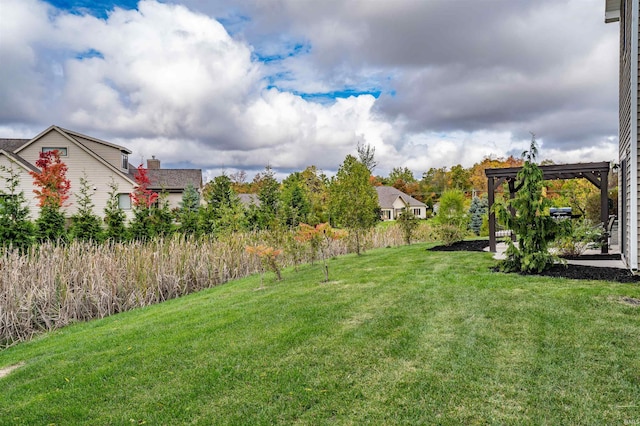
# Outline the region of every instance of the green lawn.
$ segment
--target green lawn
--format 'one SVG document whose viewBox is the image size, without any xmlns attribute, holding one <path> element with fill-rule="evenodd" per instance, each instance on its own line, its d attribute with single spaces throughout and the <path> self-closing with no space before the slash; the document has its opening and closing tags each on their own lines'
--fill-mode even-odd
<svg viewBox="0 0 640 426">
<path fill-rule="evenodd" d="M 508 275 L 489 272 L 494 260 L 486 253 L 428 252 L 425 245 L 374 250 L 359 257 L 352 255 L 330 260 L 330 283 L 321 283 L 323 275 L 319 264 L 286 270 L 281 283 L 268 274 L 264 291 L 257 276 L 151 307 L 73 326 L 0 352 L 0 368 L 23 362 L 22 366 L 0 380 L 0 424 L 236 424 L 240 425 L 279 424 L 551 424 L 640 424 L 640 308 L 621 303 L 622 297 L 640 298 L 638 285 Z"/>
</svg>

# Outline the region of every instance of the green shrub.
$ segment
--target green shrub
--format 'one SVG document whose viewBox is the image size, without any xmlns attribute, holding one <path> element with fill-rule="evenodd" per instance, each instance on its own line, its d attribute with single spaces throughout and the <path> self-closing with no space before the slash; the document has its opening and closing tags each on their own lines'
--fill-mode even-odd
<svg viewBox="0 0 640 426">
<path fill-rule="evenodd" d="M 584 219 L 574 222 L 570 222 L 571 224 L 569 233 L 560 237 L 553 242 L 552 246 L 556 251 L 558 255 L 565 256 L 578 256 L 584 253 L 589 247 L 599 247 L 602 242 L 603 234 L 603 230 L 602 226 L 596 226 L 588 219 Z"/>
<path fill-rule="evenodd" d="M 466 229 L 461 226 L 454 224 L 444 224 L 436 227 L 434 232 L 437 240 L 441 241 L 444 245 L 449 246 L 456 242 L 464 240 L 467 235 Z"/>
</svg>

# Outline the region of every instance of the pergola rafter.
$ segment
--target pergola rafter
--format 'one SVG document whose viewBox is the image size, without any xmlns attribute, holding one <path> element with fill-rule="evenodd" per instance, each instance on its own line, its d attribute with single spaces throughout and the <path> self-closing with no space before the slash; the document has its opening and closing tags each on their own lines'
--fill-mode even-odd
<svg viewBox="0 0 640 426">
<path fill-rule="evenodd" d="M 543 180 L 562 180 L 580 178 L 586 179 L 599 189 L 601 193 L 601 220 L 605 227 L 605 234 L 607 231 L 606 226 L 608 219 L 608 176 L 610 168 L 609 162 L 597 162 L 595 163 L 559 164 L 539 166 L 543 173 Z M 496 222 L 495 213 L 490 212 L 495 200 L 495 189 L 506 182 L 508 183 L 510 198 L 514 198 L 521 185 L 515 187 L 516 179 L 521 167 L 513 167 L 509 168 L 494 168 L 484 170 L 488 180 L 489 228 L 490 246 L 490 252 L 496 252 Z M 607 236 L 606 234 L 602 248 L 602 253 L 608 253 Z M 516 214 L 513 210 L 511 214 Z"/>
</svg>

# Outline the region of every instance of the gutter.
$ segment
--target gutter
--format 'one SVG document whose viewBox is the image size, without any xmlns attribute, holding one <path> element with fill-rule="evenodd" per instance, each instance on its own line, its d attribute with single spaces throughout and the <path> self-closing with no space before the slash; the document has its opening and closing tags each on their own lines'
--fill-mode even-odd
<svg viewBox="0 0 640 426">
<path fill-rule="evenodd" d="M 638 39 L 639 15 L 640 1 L 632 0 L 631 23 L 631 56 L 630 60 L 631 68 L 631 106 L 631 119 L 630 164 L 630 188 L 633 200 L 630 204 L 630 212 L 629 216 L 630 222 L 630 257 L 630 269 L 634 272 L 638 270 L 638 202 L 640 202 L 638 198 L 638 87 Z"/>
</svg>

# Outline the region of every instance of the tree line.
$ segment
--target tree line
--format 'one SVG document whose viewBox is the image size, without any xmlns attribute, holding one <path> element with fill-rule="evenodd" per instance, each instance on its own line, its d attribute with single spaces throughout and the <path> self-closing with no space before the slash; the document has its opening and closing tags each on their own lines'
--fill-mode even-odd
<svg viewBox="0 0 640 426">
<path fill-rule="evenodd" d="M 185 189 L 178 208 L 170 208 L 166 193 L 152 191 L 146 169 L 141 164 L 135 172 L 136 188 L 131 195 L 132 217 L 129 221 L 125 212 L 119 205 L 117 184 L 111 183 L 106 207 L 101 218 L 96 214 L 89 178 L 85 175 L 74 193 L 77 212 L 67 220 L 62 210 L 70 204 L 71 188 L 66 176 L 67 168 L 56 151 L 42 153 L 36 165 L 41 170 L 29 172 L 36 188 L 35 192 L 40 211 L 37 220 L 31 221 L 25 194 L 18 191 L 21 176 L 15 167 L 2 168 L 6 188 L 0 188 L 0 246 L 23 249 L 41 241 L 114 241 L 145 240 L 180 233 L 187 236 L 217 236 L 244 231 L 294 228 L 304 223 L 313 226 L 323 223 L 349 230 L 359 252 L 361 235 L 379 220 L 380 214 L 375 186 L 380 185 L 392 186 L 425 203 L 431 212 L 439 208 L 440 212 L 436 222 L 455 237 L 468 229 L 460 224 L 464 219 L 475 234 L 479 234 L 486 211 L 487 180 L 484 172 L 487 168 L 518 167 L 523 165 L 523 159 L 488 157 L 468 168 L 457 165 L 450 168 L 429 168 L 419 181 L 407 167 L 396 167 L 386 176 L 375 175 L 375 148 L 358 144 L 356 156 L 348 155 L 340 166 L 335 176 L 330 178 L 314 166 L 292 173 L 279 183 L 270 165 L 247 183 L 245 171 L 217 176 L 205 185 L 201 193 L 191 185 Z M 599 214 L 599 191 L 586 180 L 545 181 L 544 194 L 557 206 L 571 206 L 575 212 L 597 219 Z M 411 227 L 411 217 L 406 215 L 400 219 L 401 225 Z M 250 201 L 243 203 L 239 197 L 251 194 Z"/>
</svg>

